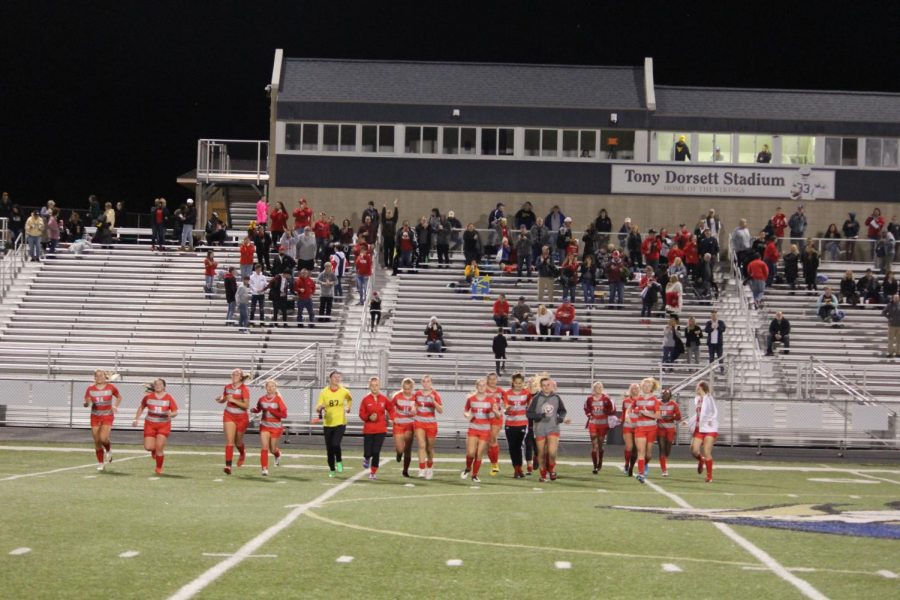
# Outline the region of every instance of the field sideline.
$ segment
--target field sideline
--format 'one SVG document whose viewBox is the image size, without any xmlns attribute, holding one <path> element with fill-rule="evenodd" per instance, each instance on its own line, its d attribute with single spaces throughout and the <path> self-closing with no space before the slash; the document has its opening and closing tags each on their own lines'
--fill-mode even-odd
<svg viewBox="0 0 900 600">
<path fill-rule="evenodd" d="M 900 592 L 900 469 L 887 465 L 717 461 L 714 484 L 706 485 L 689 462 L 670 462 L 671 477 L 663 480 L 654 461 L 647 486 L 621 475 L 619 454 L 610 451 L 601 474 L 591 475 L 589 461 L 561 460 L 558 482 L 516 481 L 507 462 L 498 478 L 485 475 L 479 487 L 460 479 L 461 455 L 441 455 L 433 481 L 402 478 L 390 451 L 376 483 L 363 479 L 358 448 L 345 451 L 347 470 L 340 479 L 328 480 L 323 452 L 289 449 L 270 478 L 260 478 L 257 454 L 250 447 L 247 464 L 230 477 L 221 472 L 221 451 L 205 447 L 174 447 L 168 451 L 164 475 L 156 477 L 148 455 L 136 446 L 115 445 L 113 463 L 98 473 L 90 445 L 0 442 L 0 501 L 4 507 L 0 532 L 0 561 L 4 597 L 224 598 L 275 593 L 288 597 L 525 597 L 897 598 Z"/>
</svg>

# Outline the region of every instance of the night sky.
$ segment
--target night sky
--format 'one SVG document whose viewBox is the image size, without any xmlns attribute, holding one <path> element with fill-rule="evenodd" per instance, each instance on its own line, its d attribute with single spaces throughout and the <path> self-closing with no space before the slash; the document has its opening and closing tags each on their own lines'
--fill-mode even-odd
<svg viewBox="0 0 900 600">
<path fill-rule="evenodd" d="M 44 2 L 4 0 L 0 5 L 0 187 L 24 206 L 55 199 L 65 207 L 86 205 L 87 194 L 96 193 L 103 200 L 125 200 L 131 210 L 143 210 L 155 196 L 183 199 L 191 193 L 174 184 L 176 176 L 194 167 L 197 138 L 267 138 L 268 108 L 264 87 L 270 80 L 274 48 L 284 47 L 286 56 L 515 62 L 641 66 L 644 56 L 654 56 L 657 84 L 891 91 L 900 93 L 900 3 L 885 1 L 843 3 L 835 10 L 832 3 L 644 1 L 544 2 L 343 2 L 105 1 Z"/>
</svg>

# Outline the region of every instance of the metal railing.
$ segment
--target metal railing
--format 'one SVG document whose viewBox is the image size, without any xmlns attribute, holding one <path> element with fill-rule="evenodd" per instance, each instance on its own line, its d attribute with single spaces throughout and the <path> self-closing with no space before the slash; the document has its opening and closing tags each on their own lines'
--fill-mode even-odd
<svg viewBox="0 0 900 600">
<path fill-rule="evenodd" d="M 23 267 L 26 259 L 26 248 L 24 242 L 24 234 L 21 233 L 11 242 L 10 247 L 0 262 L 0 299 L 5 298 L 7 292 L 12 285 L 16 277 Z M 6 231 L 3 231 L 3 239 L 5 244 Z"/>
<path fill-rule="evenodd" d="M 751 300 L 748 293 L 743 284 L 744 278 L 738 259 L 737 254 L 729 241 L 729 257 L 731 264 L 731 273 L 738 300 L 740 318 L 744 321 L 747 338 L 752 350 L 753 366 L 759 371 L 762 361 L 762 356 L 756 334 L 756 329 L 753 323 L 754 315 L 750 308 L 750 304 Z"/>
<path fill-rule="evenodd" d="M 210 139 L 199 139 L 197 149 L 197 179 L 209 183 L 213 181 L 241 181 L 248 182 L 253 181 L 257 184 L 268 180 L 268 140 Z M 238 154 L 243 158 L 235 158 Z"/>
<path fill-rule="evenodd" d="M 314 343 L 309 345 L 265 371 L 258 373 L 249 381 L 247 385 L 260 385 L 271 379 L 277 381 L 281 379 L 287 380 L 289 375 L 294 374 L 295 384 L 300 385 L 302 377 L 301 368 L 313 361 L 315 369 L 311 376 L 314 381 L 323 380 L 324 359 L 323 350 L 319 344 Z"/>
<path fill-rule="evenodd" d="M 372 353 L 363 349 L 363 341 L 365 334 L 369 317 L 366 308 L 369 304 L 363 304 L 354 347 L 354 372 L 358 373 L 360 359 L 373 357 Z M 379 255 L 381 251 L 381 235 L 382 227 L 380 223 L 375 237 L 376 243 L 372 244 L 371 260 L 372 266 L 372 275 L 368 278 L 365 292 L 367 300 L 370 300 L 373 290 L 375 277 L 379 267 Z"/>
</svg>

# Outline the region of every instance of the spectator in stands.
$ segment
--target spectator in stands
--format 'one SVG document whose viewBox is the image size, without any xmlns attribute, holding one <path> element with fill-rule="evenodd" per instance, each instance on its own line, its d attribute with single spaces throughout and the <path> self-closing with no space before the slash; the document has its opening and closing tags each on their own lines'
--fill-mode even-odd
<svg viewBox="0 0 900 600">
<path fill-rule="evenodd" d="M 450 268 L 450 257 L 449 259 L 451 227 L 448 218 L 439 214 L 438 209 L 433 209 L 433 216 L 429 221 L 432 237 L 434 242 L 437 258 L 439 268 Z M 438 213 L 435 218 L 434 213 Z"/>
<path fill-rule="evenodd" d="M 517 303 L 512 310 L 512 318 L 510 321 L 510 328 L 514 340 L 518 329 L 525 335 L 528 335 L 528 328 L 532 315 L 531 310 L 524 296 L 520 296 Z"/>
<path fill-rule="evenodd" d="M 632 229 L 632 222 L 630 217 L 626 217 L 623 222 L 617 234 L 619 247 L 623 250 L 627 250 L 627 241 Z"/>
<path fill-rule="evenodd" d="M 379 224 L 379 213 L 375 206 L 375 201 L 369 200 L 367 204 L 367 208 L 363 210 L 362 217 L 363 222 L 365 222 L 366 216 L 370 218 L 376 232 Z M 374 245 L 378 241 L 373 238 L 369 241 Z"/>
<path fill-rule="evenodd" d="M 272 327 L 277 327 L 278 315 L 280 312 L 282 316 L 283 327 L 288 328 L 287 318 L 287 314 L 289 306 L 289 301 L 288 296 L 291 289 L 292 279 L 289 273 L 276 273 L 268 282 L 266 287 L 269 291 L 269 299 L 272 305 L 273 316 L 272 321 Z"/>
<path fill-rule="evenodd" d="M 801 261 L 803 268 L 805 282 L 807 290 L 817 290 L 817 280 L 819 264 L 819 255 L 813 244 L 809 244 L 801 254 Z"/>
<path fill-rule="evenodd" d="M 686 280 L 687 274 L 687 270 L 680 257 L 675 257 L 668 268 L 667 272 L 670 279 L 675 279 L 679 281 L 683 281 Z"/>
<path fill-rule="evenodd" d="M 550 234 L 549 230 L 544 224 L 543 218 L 538 217 L 530 231 L 531 243 L 531 264 L 536 268 L 544 246 L 550 245 Z"/>
<path fill-rule="evenodd" d="M 767 144 L 763 144 L 762 148 L 757 155 L 756 160 L 757 163 L 766 164 L 770 164 L 772 157 L 772 153 L 771 153 Z"/>
<path fill-rule="evenodd" d="M 381 231 L 382 239 L 383 264 L 385 268 L 392 268 L 394 263 L 394 258 L 398 218 L 398 200 L 396 197 L 389 212 L 385 204 L 381 210 L 381 221 L 382 227 Z"/>
<path fill-rule="evenodd" d="M 89 220 L 91 224 L 99 218 L 103 211 L 100 205 L 99 200 L 97 196 L 91 193 L 88 198 L 89 203 L 88 212 Z"/>
<path fill-rule="evenodd" d="M 843 223 L 842 230 L 845 241 L 844 251 L 846 260 L 851 261 L 855 260 L 855 255 L 856 241 L 858 238 L 861 224 L 857 221 L 855 212 L 849 212 L 847 220 Z"/>
<path fill-rule="evenodd" d="M 474 279 L 480 276 L 480 271 L 479 266 L 477 260 L 473 259 L 464 269 L 464 274 L 465 280 L 467 284 L 471 284 Z"/>
<path fill-rule="evenodd" d="M 5 218 L 9 218 L 11 214 L 12 205 L 10 197 L 8 192 L 3 192 L 0 195 L 0 219 Z"/>
<path fill-rule="evenodd" d="M 514 216 L 514 223 L 516 230 L 524 226 L 526 230 L 530 230 L 535 225 L 536 217 L 531 203 L 526 201 Z"/>
<path fill-rule="evenodd" d="M 552 247 L 554 254 L 558 261 L 568 253 L 568 249 L 573 240 L 572 221 L 571 217 L 564 217 L 562 226 L 558 229 L 556 237 L 555 246 Z M 575 251 L 577 254 L 577 244 Z"/>
<path fill-rule="evenodd" d="M 509 238 L 503 237 L 499 248 L 496 253 L 496 261 L 501 272 L 506 272 L 506 267 L 510 265 L 511 259 L 513 252 L 508 239 Z"/>
<path fill-rule="evenodd" d="M 599 235 L 597 234 L 596 227 L 592 221 L 588 225 L 581 238 L 582 246 L 582 260 L 587 256 L 595 254 L 598 247 Z"/>
<path fill-rule="evenodd" d="M 41 239 L 46 225 L 44 221 L 40 216 L 38 211 L 34 210 L 31 215 L 27 220 L 25 224 L 25 230 L 29 253 L 30 262 L 39 262 L 41 257 Z"/>
<path fill-rule="evenodd" d="M 499 374 L 505 371 L 506 351 L 508 344 L 506 337 L 504 335 L 504 330 L 501 326 L 493 339 L 492 344 L 492 348 L 495 360 L 495 372 Z"/>
<path fill-rule="evenodd" d="M 265 196 L 261 196 L 256 203 L 256 218 L 257 226 L 261 227 L 266 230 L 270 231 L 268 226 L 269 210 L 268 200 Z"/>
<path fill-rule="evenodd" d="M 349 251 L 349 247 L 337 246 L 330 259 L 330 264 L 332 265 L 333 271 L 336 277 L 335 296 L 339 298 L 343 297 L 342 280 L 345 274 L 347 265 L 347 259 L 346 255 Z"/>
<path fill-rule="evenodd" d="M 166 226 L 169 218 L 169 212 L 166 206 L 165 198 L 157 198 L 154 203 L 154 207 L 151 210 L 152 243 L 151 250 L 158 250 L 162 251 L 164 249 L 165 241 Z M 99 210 L 99 204 L 95 196 L 91 196 L 92 200 L 92 207 L 95 203 Z M 99 212 L 96 218 L 92 215 L 92 222 L 95 222 L 100 216 Z"/>
<path fill-rule="evenodd" d="M 898 283 L 892 271 L 888 271 L 884 276 L 881 283 L 881 287 L 880 291 L 882 303 L 888 303 L 892 297 L 900 291 L 900 287 L 898 287 Z"/>
<path fill-rule="evenodd" d="M 488 228 L 493 229 L 496 225 L 499 220 L 505 218 L 504 210 L 505 206 L 502 202 L 498 202 L 495 208 L 489 213 L 488 220 Z"/>
<path fill-rule="evenodd" d="M 208 250 L 204 262 L 204 270 L 205 280 L 204 291 L 207 299 L 211 299 L 213 297 L 216 271 L 218 264 L 214 257 L 213 250 Z"/>
<path fill-rule="evenodd" d="M 721 220 L 716 213 L 715 209 L 711 208 L 710 207 L 705 218 L 705 228 L 710 230 L 712 236 L 718 240 L 720 234 L 722 230 Z"/>
<path fill-rule="evenodd" d="M 628 269 L 625 265 L 618 251 L 614 251 L 610 260 L 606 272 L 606 277 L 608 282 L 609 292 L 608 305 L 617 309 L 621 309 L 624 302 L 624 289 L 626 280 L 628 277 Z"/>
<path fill-rule="evenodd" d="M 892 263 L 894 256 L 896 242 L 892 233 L 885 228 L 881 232 L 880 237 L 876 243 L 875 250 L 875 263 L 877 268 L 886 273 L 891 270 Z"/>
<path fill-rule="evenodd" d="M 324 270 L 317 276 L 317 283 L 320 289 L 318 314 L 321 321 L 330 321 L 330 316 L 332 311 L 335 288 L 337 280 L 331 262 L 325 264 Z"/>
<path fill-rule="evenodd" d="M 294 229 L 301 231 L 310 226 L 312 221 L 313 213 L 312 209 L 308 205 L 307 200 L 301 197 L 298 208 L 293 211 L 293 216 L 295 220 L 294 225 Z"/>
<path fill-rule="evenodd" d="M 300 272 L 294 283 L 294 289 L 297 300 L 297 327 L 303 327 L 303 311 L 306 310 L 309 318 L 310 327 L 315 327 L 315 320 L 312 298 L 316 290 L 316 283 L 309 275 L 309 270 L 303 267 Z"/>
<path fill-rule="evenodd" d="M 568 253 L 565 257 L 559 267 L 559 281 L 562 288 L 562 301 L 575 303 L 575 290 L 579 280 L 579 267 L 576 256 Z"/>
<path fill-rule="evenodd" d="M 785 232 L 787 228 L 787 219 L 780 206 L 776 208 L 776 209 L 774 214 L 770 220 L 772 231 L 776 238 L 776 246 L 780 254 L 782 251 L 782 243 L 785 236 Z"/>
<path fill-rule="evenodd" d="M 754 254 L 754 258 L 747 264 L 747 270 L 754 308 L 760 308 L 766 291 L 766 285 L 769 275 L 769 271 L 765 262 L 760 258 L 758 254 Z"/>
<path fill-rule="evenodd" d="M 836 224 L 832 223 L 828 227 L 823 237 L 826 239 L 824 250 L 827 254 L 829 261 L 834 262 L 838 260 L 840 253 L 840 243 L 841 235 Z"/>
<path fill-rule="evenodd" d="M 790 354 L 790 322 L 784 318 L 782 311 L 777 311 L 772 321 L 770 322 L 767 343 L 766 356 L 774 356 L 774 344 L 779 341 L 784 347 L 783 354 Z"/>
<path fill-rule="evenodd" d="M 726 330 L 726 324 L 718 318 L 717 310 L 712 310 L 710 318 L 706 323 L 704 329 L 707 339 L 707 345 L 710 363 L 718 359 L 721 359 L 723 355 L 724 338 L 724 334 Z"/>
<path fill-rule="evenodd" d="M 13 204 L 10 210 L 9 225 L 8 225 L 10 233 L 10 242 L 14 243 L 17 238 L 24 233 L 26 219 L 23 216 L 21 209 L 17 204 Z"/>
<path fill-rule="evenodd" d="M 249 289 L 249 277 L 243 277 L 241 283 L 236 286 L 235 295 L 235 300 L 237 305 L 239 317 L 239 331 L 242 333 L 249 333 L 249 314 L 248 310 L 251 299 L 251 293 Z"/>
<path fill-rule="evenodd" d="M 789 285 L 791 290 L 796 289 L 796 283 L 799 273 L 800 256 L 799 249 L 796 244 L 791 244 L 788 252 L 782 257 L 783 263 L 785 281 Z"/>
<path fill-rule="evenodd" d="M 661 361 L 663 365 L 663 371 L 668 373 L 672 370 L 665 366 L 675 362 L 676 346 L 676 335 L 677 321 L 670 318 L 664 329 L 662 345 L 662 357 Z"/>
<path fill-rule="evenodd" d="M 185 205 L 182 209 L 180 220 L 182 228 L 180 239 L 180 246 L 187 250 L 193 250 L 194 243 L 193 236 L 193 231 L 196 224 L 196 212 L 193 199 L 188 198 Z"/>
<path fill-rule="evenodd" d="M 537 266 L 538 280 L 538 302 L 545 302 L 545 298 L 552 306 L 555 296 L 554 283 L 559 272 L 551 254 L 549 246 L 544 246 Z"/>
<path fill-rule="evenodd" d="M 256 226 L 253 241 L 256 249 L 257 263 L 264 266 L 264 272 L 271 273 L 270 253 L 271 253 L 272 240 L 270 234 L 266 231 L 264 227 Z"/>
<path fill-rule="evenodd" d="M 508 239 L 509 235 L 509 230 L 506 219 L 505 217 L 501 217 L 495 221 L 493 226 L 488 233 L 488 243 L 485 247 L 485 253 L 491 257 L 497 253 L 501 245 L 503 239 Z"/>
<path fill-rule="evenodd" d="M 373 265 L 371 256 L 368 251 L 368 247 L 364 244 L 360 246 L 360 252 L 356 259 L 354 264 L 356 275 L 357 291 L 359 299 L 358 305 L 364 305 L 366 300 L 366 295 L 369 278 L 371 277 Z"/>
<path fill-rule="evenodd" d="M 776 239 L 774 235 L 769 235 L 766 239 L 766 244 L 763 253 L 763 260 L 767 267 L 768 271 L 768 276 L 766 282 L 766 286 L 769 287 L 773 285 L 777 274 L 777 265 L 780 255 L 776 242 Z"/>
<path fill-rule="evenodd" d="M 842 303 L 849 304 L 855 307 L 859 302 L 860 298 L 856 287 L 856 283 L 853 272 L 851 270 L 847 270 L 840 282 L 840 295 Z"/>
<path fill-rule="evenodd" d="M 610 239 L 612 227 L 612 222 L 605 208 L 601 208 L 594 222 L 594 228 L 597 234 L 597 244 L 598 248 L 605 248 L 610 243 Z"/>
<path fill-rule="evenodd" d="M 648 324 L 653 310 L 657 303 L 662 289 L 653 272 L 652 267 L 647 267 L 647 273 L 642 279 L 642 287 L 641 291 L 642 305 L 641 315 L 643 324 Z"/>
<path fill-rule="evenodd" d="M 455 214 L 452 210 L 447 212 L 447 220 L 451 227 L 450 239 L 452 244 L 451 251 L 458 251 L 462 243 L 461 232 L 463 228 L 461 221 L 455 217 Z"/>
<path fill-rule="evenodd" d="M 309 227 L 305 227 L 297 242 L 297 264 L 299 269 L 304 269 L 311 271 L 314 269 L 317 249 L 317 244 L 316 239 L 312 231 Z"/>
<path fill-rule="evenodd" d="M 899 224 L 897 215 L 893 215 L 890 222 L 887 226 L 887 230 L 891 233 L 895 241 L 894 250 L 895 248 L 893 260 L 895 261 L 900 260 L 900 243 L 895 243 L 900 241 L 900 222 Z"/>
<path fill-rule="evenodd" d="M 631 266 L 635 268 L 639 268 L 644 266 L 642 250 L 643 243 L 643 239 L 640 233 L 638 225 L 633 225 L 626 241 L 626 247 Z"/>
<path fill-rule="evenodd" d="M 867 236 L 871 244 L 871 255 L 873 261 L 877 257 L 875 245 L 881 236 L 881 232 L 885 229 L 885 221 L 879 208 L 875 208 L 870 216 L 866 219 L 865 224 L 867 227 Z"/>
<path fill-rule="evenodd" d="M 857 281 L 857 291 L 860 296 L 861 301 L 867 304 L 875 304 L 880 302 L 879 286 L 871 268 L 867 268 L 864 276 Z"/>
<path fill-rule="evenodd" d="M 710 229 L 706 228 L 702 231 L 702 236 L 698 243 L 698 251 L 699 255 L 711 254 L 712 262 L 714 268 L 718 258 L 720 250 L 718 239 L 714 237 Z"/>
<path fill-rule="evenodd" d="M 554 314 L 543 304 L 539 304 L 536 319 L 536 330 L 539 335 L 538 340 L 542 341 L 545 339 L 549 339 L 549 336 L 552 331 L 554 322 Z"/>
<path fill-rule="evenodd" d="M 585 256 L 580 268 L 580 275 L 579 280 L 582 287 L 584 301 L 585 305 L 588 309 L 592 309 L 594 304 L 596 288 L 598 281 L 597 268 L 595 264 L 595 260 L 593 255 L 590 254 Z"/>
<path fill-rule="evenodd" d="M 261 326 L 265 323 L 264 309 L 265 291 L 268 283 L 268 279 L 264 273 L 260 264 L 256 264 L 253 273 L 249 279 L 251 295 L 251 305 L 250 320 L 257 323 Z M 256 322 L 255 315 L 257 304 L 259 307 L 259 320 Z"/>
<path fill-rule="evenodd" d="M 668 280 L 665 290 L 665 310 L 670 316 L 674 316 L 677 320 L 681 312 L 683 304 L 683 287 L 681 283 L 678 279 L 673 277 Z"/>
<path fill-rule="evenodd" d="M 377 242 L 377 219 L 372 219 L 371 216 L 365 216 L 362 224 L 357 231 L 357 238 L 363 238 L 367 244 L 373 247 Z"/>
<path fill-rule="evenodd" d="M 696 322 L 695 317 L 689 317 L 687 325 L 685 329 L 685 339 L 684 343 L 687 356 L 687 362 L 690 364 L 699 364 L 699 356 L 700 344 L 703 337 L 703 331 Z"/>
<path fill-rule="evenodd" d="M 699 276 L 696 282 L 697 290 L 701 298 L 708 299 L 714 295 L 718 299 L 718 287 L 714 279 L 713 255 L 706 252 L 703 256 L 703 262 L 699 269 Z"/>
<path fill-rule="evenodd" d="M 236 294 L 238 283 L 234 273 L 234 266 L 229 266 L 223 277 L 223 281 L 227 307 L 225 326 L 234 325 L 234 317 L 236 305 Z"/>
<path fill-rule="evenodd" d="M 528 229 L 525 225 L 521 225 L 517 236 L 515 245 L 517 270 L 517 277 L 522 277 L 523 272 L 523 268 L 527 268 L 527 276 L 531 278 L 533 264 L 532 255 L 532 246 L 531 235 Z"/>
<path fill-rule="evenodd" d="M 554 205 L 551 210 L 544 219 L 544 224 L 547 228 L 549 233 L 547 245 L 548 245 L 553 249 L 557 248 L 557 238 L 559 230 L 563 227 L 566 216 L 561 212 L 558 205 Z"/>
<path fill-rule="evenodd" d="M 54 255 L 60 241 L 60 221 L 58 217 L 59 212 L 59 208 L 53 208 L 50 212 L 47 219 L 46 228 L 48 237 L 47 256 Z"/>
<path fill-rule="evenodd" d="M 369 301 L 370 325 L 370 331 L 376 331 L 379 324 L 380 324 L 382 311 L 382 299 L 377 291 L 373 291 L 372 295 Z"/>
<path fill-rule="evenodd" d="M 680 135 L 673 148 L 673 157 L 675 161 L 683 162 L 691 160 L 691 153 L 688 145 L 686 142 L 686 136 Z"/>
<path fill-rule="evenodd" d="M 84 238 L 85 233 L 85 229 L 78 212 L 73 210 L 70 215 L 70 217 L 65 226 L 66 238 L 70 243 Z M 12 229 L 11 224 L 9 229 Z"/>
<path fill-rule="evenodd" d="M 897 357 L 900 353 L 900 295 L 894 294 L 888 304 L 883 308 L 882 315 L 888 319 L 888 342 L 887 357 L 892 358 Z"/>
<path fill-rule="evenodd" d="M 284 204 L 279 201 L 269 215 L 269 228 L 273 241 L 279 241 L 281 237 L 287 229 L 287 221 L 289 216 Z M 259 215 L 257 215 L 257 220 L 259 221 Z"/>
<path fill-rule="evenodd" d="M 509 327 L 509 321 L 510 307 L 505 294 L 501 293 L 495 301 L 493 305 L 492 313 L 495 324 L 501 329 Z"/>
<path fill-rule="evenodd" d="M 338 239 L 338 243 L 341 245 L 352 245 L 355 235 L 356 235 L 349 219 L 344 219 L 339 230 Z"/>
<path fill-rule="evenodd" d="M 746 219 L 740 219 L 738 227 L 731 233 L 731 246 L 736 256 L 739 265 L 743 269 L 747 261 L 747 256 L 751 249 L 751 236 L 748 228 Z"/>
<path fill-rule="evenodd" d="M 698 240 L 696 235 L 691 235 L 683 245 L 684 261 L 688 274 L 692 280 L 696 281 L 700 275 L 699 270 L 701 257 L 698 246 Z"/>
<path fill-rule="evenodd" d="M 819 319 L 826 323 L 835 323 L 835 326 L 844 319 L 845 313 L 838 309 L 838 298 L 826 287 L 823 294 L 817 299 L 816 306 L 816 311 Z"/>
<path fill-rule="evenodd" d="M 291 256 L 287 254 L 285 246 L 281 245 L 278 248 L 278 253 L 273 262 L 273 274 L 287 273 L 292 275 L 296 266 L 296 262 Z"/>
<path fill-rule="evenodd" d="M 564 333 L 570 333 L 572 338 L 578 337 L 580 332 L 579 323 L 575 318 L 576 314 L 575 307 L 564 298 L 556 311 L 555 316 L 554 328 L 553 332 L 555 336 L 560 336 Z"/>
<path fill-rule="evenodd" d="M 205 231 L 206 241 L 208 245 L 222 245 L 226 239 L 226 229 L 225 225 L 221 220 L 217 212 L 213 212 L 205 226 Z"/>
<path fill-rule="evenodd" d="M 443 330 L 436 316 L 432 316 L 425 330 L 427 357 L 436 352 L 440 357 L 445 349 Z"/>
<path fill-rule="evenodd" d="M 398 264 L 400 268 L 411 269 L 414 264 L 414 255 L 418 245 L 416 235 L 414 231 L 409 225 L 408 221 L 404 220 L 401 227 L 396 236 L 396 250 L 399 257 Z"/>
<path fill-rule="evenodd" d="M 801 203 L 790 217 L 788 224 L 792 241 L 796 240 L 801 252 L 805 251 L 806 238 L 805 233 L 807 228 L 808 222 L 807 218 L 804 212 L 804 207 Z"/>
<path fill-rule="evenodd" d="M 330 225 L 327 216 L 325 212 L 320 212 L 319 217 L 314 223 L 312 228 L 314 235 L 316 245 L 315 262 L 324 263 L 326 251 L 325 250 L 330 241 Z"/>
</svg>

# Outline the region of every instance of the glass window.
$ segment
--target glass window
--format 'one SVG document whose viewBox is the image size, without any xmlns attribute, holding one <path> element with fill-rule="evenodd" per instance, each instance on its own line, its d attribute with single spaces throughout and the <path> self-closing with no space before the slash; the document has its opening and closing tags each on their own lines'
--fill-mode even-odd
<svg viewBox="0 0 900 600">
<path fill-rule="evenodd" d="M 356 125 L 344 124 L 340 126 L 340 150 L 346 152 L 356 152 Z"/>
<path fill-rule="evenodd" d="M 524 133 L 524 156 L 536 156 L 540 155 L 540 130 L 536 129 L 526 129 Z"/>
<path fill-rule="evenodd" d="M 770 163 L 772 158 L 773 139 L 771 135 L 743 135 L 739 135 L 738 148 L 738 154 L 737 158 L 739 163 Z"/>
<path fill-rule="evenodd" d="M 323 151 L 338 151 L 339 125 L 333 125 L 327 124 L 323 126 Z"/>
<path fill-rule="evenodd" d="M 635 132 L 626 130 L 601 130 L 601 144 L 600 149 L 602 158 L 624 160 L 634 160 L 634 154 Z"/>
<path fill-rule="evenodd" d="M 567 157 L 578 157 L 579 153 L 578 152 L 579 132 L 575 130 L 563 130 L 562 135 L 562 156 Z"/>
<path fill-rule="evenodd" d="M 698 145 L 692 159 L 698 162 L 715 162 L 728 163 L 732 162 L 731 145 L 731 134 L 719 133 L 700 133 L 698 136 Z"/>
<path fill-rule="evenodd" d="M 543 129 L 541 132 L 541 156 L 557 156 L 558 140 L 558 134 L 557 130 L 547 129 Z"/>
<path fill-rule="evenodd" d="M 459 127 L 443 127 L 443 143 L 442 154 L 459 154 Z"/>
<path fill-rule="evenodd" d="M 880 139 L 866 138 L 865 162 L 865 166 L 870 167 L 880 167 L 882 162 L 882 140 Z M 826 141 L 826 149 L 827 147 L 827 139 Z"/>
<path fill-rule="evenodd" d="M 302 150 L 307 151 L 317 151 L 319 142 L 318 135 L 318 125 L 314 123 L 305 123 L 302 127 Z"/>
<path fill-rule="evenodd" d="M 360 150 L 363 152 L 376 152 L 377 146 L 377 126 L 373 125 L 363 125 L 361 135 L 361 145 Z"/>
<path fill-rule="evenodd" d="M 481 128 L 481 155 L 497 155 L 497 130 L 493 128 Z"/>
<path fill-rule="evenodd" d="M 894 139 L 884 139 L 882 142 L 882 166 L 886 168 L 896 168 L 898 165 L 898 140 Z"/>
<path fill-rule="evenodd" d="M 421 127 L 413 126 L 405 126 L 405 153 L 421 153 Z"/>
<path fill-rule="evenodd" d="M 856 166 L 858 163 L 858 138 L 842 138 L 841 159 L 841 166 Z"/>
<path fill-rule="evenodd" d="M 680 161 L 689 160 L 697 160 L 697 158 L 692 152 L 690 147 L 691 137 L 689 133 L 673 132 L 656 132 L 657 146 L 657 160 L 662 161 L 672 161 L 676 159 Z M 684 136 L 684 149 L 681 149 L 676 157 L 676 145 L 680 140 Z"/>
<path fill-rule="evenodd" d="M 782 136 L 782 156 L 781 163 L 786 165 L 799 164 L 815 164 L 815 137 L 809 136 Z"/>
<path fill-rule="evenodd" d="M 515 133 L 513 128 L 500 128 L 498 131 L 498 154 L 504 156 L 512 156 L 514 153 L 514 141 Z"/>
<path fill-rule="evenodd" d="M 841 139 L 837 138 L 829 137 L 825 139 L 825 157 L 824 159 L 825 165 L 840 165 L 841 149 Z"/>
<path fill-rule="evenodd" d="M 470 155 L 475 154 L 476 142 L 476 128 L 470 128 L 462 127 L 460 133 L 460 143 L 461 153 Z"/>
<path fill-rule="evenodd" d="M 596 131 L 580 131 L 580 157 L 585 158 L 594 158 L 596 155 Z"/>
<path fill-rule="evenodd" d="M 394 153 L 394 142 L 395 130 L 393 125 L 382 125 L 378 127 L 379 134 L 378 147 L 378 153 Z"/>
<path fill-rule="evenodd" d="M 285 150 L 298 150 L 301 146 L 301 137 L 302 129 L 300 124 L 287 123 L 285 129 Z M 880 146 L 879 148 L 879 158 L 880 156 Z"/>
<path fill-rule="evenodd" d="M 438 151 L 437 143 L 438 139 L 438 127 L 423 127 L 422 152 L 429 154 L 436 154 Z"/>
</svg>

